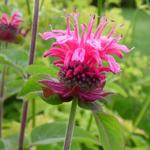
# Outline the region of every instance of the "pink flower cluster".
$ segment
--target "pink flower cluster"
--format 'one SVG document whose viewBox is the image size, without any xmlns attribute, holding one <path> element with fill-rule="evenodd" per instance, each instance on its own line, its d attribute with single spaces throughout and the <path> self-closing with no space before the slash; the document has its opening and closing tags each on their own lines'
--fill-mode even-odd
<svg viewBox="0 0 150 150">
<path fill-rule="evenodd" d="M 24 32 L 23 33 L 20 27 L 19 28 L 21 22 L 22 24 L 23 20 L 21 18 L 21 16 L 19 12 L 17 11 L 15 12 L 14 12 L 10 18 L 10 20 L 8 16 L 8 15 L 4 13 L 4 15 L 3 13 L 1 17 L 0 15 L 0 40 L 6 42 L 11 42 L 16 43 L 18 39 L 17 40 L 18 36 L 23 36 L 23 37 L 27 35 L 25 34 L 27 34 L 29 30 L 28 30 Z"/>
<path fill-rule="evenodd" d="M 91 16 L 88 25 L 81 24 L 81 34 L 79 34 L 79 29 L 78 20 L 79 14 L 74 12 L 73 16 L 74 24 L 74 29 L 72 30 L 70 26 L 70 16 L 66 17 L 67 26 L 67 30 L 53 30 L 42 34 L 42 39 L 47 40 L 53 38 L 57 39 L 52 45 L 52 47 L 47 51 L 44 54 L 45 57 L 49 56 L 59 58 L 53 62 L 56 66 L 60 68 L 59 75 L 59 80 L 43 80 L 39 82 L 43 84 L 43 93 L 46 98 L 54 94 L 58 94 L 62 99 L 64 101 L 69 101 L 74 96 L 79 98 L 79 100 L 87 102 L 92 102 L 99 99 L 103 99 L 108 94 L 103 90 L 106 80 L 106 73 L 111 72 L 115 74 L 120 72 L 120 68 L 119 64 L 115 61 L 114 54 L 120 58 L 124 57 L 122 51 L 129 52 L 129 49 L 124 45 L 119 44 L 119 42 L 123 37 L 116 35 L 116 28 L 112 27 L 110 31 L 106 36 L 102 35 L 103 32 L 107 26 L 108 26 L 109 22 L 105 16 L 101 18 L 100 22 L 95 32 L 92 31 L 95 21 L 95 17 Z M 108 66 L 104 65 L 104 61 L 108 63 Z"/>
</svg>

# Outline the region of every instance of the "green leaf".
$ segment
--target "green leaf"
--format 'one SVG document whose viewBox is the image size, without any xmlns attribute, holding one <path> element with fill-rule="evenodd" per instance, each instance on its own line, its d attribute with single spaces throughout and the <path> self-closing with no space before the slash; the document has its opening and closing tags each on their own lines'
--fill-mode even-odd
<svg viewBox="0 0 150 150">
<path fill-rule="evenodd" d="M 36 75 L 31 77 L 25 82 L 25 85 L 24 83 L 23 87 L 18 95 L 18 97 L 23 97 L 29 95 L 29 94 L 34 92 L 42 90 L 41 89 L 41 87 L 39 83 L 39 80 L 43 79 L 44 76 L 42 75 Z"/>
<path fill-rule="evenodd" d="M 115 83 L 108 83 L 107 86 L 107 90 L 112 92 L 117 93 L 125 97 L 127 97 L 127 93 L 126 92 L 122 87 Z"/>
<path fill-rule="evenodd" d="M 54 105 L 62 104 L 62 100 L 61 100 L 60 96 L 55 94 L 56 95 L 52 95 L 48 97 L 44 97 L 41 92 L 40 95 L 41 99 L 45 101 L 46 103 Z"/>
<path fill-rule="evenodd" d="M 101 113 L 94 113 L 94 115 L 99 132 L 100 140 L 104 149 L 105 150 L 123 150 L 125 149 L 123 131 L 120 124 L 119 123 L 113 116 L 107 114 Z"/>
<path fill-rule="evenodd" d="M 48 74 L 52 76 L 53 77 L 55 77 L 57 75 L 58 71 L 55 66 L 51 64 L 50 66 L 42 65 L 33 64 L 33 65 L 28 66 L 26 70 L 28 72 L 33 75 L 40 74 Z"/>
<path fill-rule="evenodd" d="M 142 137 L 144 136 L 136 135 L 137 134 L 131 136 L 132 141 L 136 147 L 140 147 L 148 145 L 147 141 Z"/>
<path fill-rule="evenodd" d="M 23 74 L 23 70 L 19 65 L 15 64 L 8 58 L 4 55 L 0 54 L 0 64 L 7 65 L 13 68 L 18 72 L 22 74 Z"/>
<path fill-rule="evenodd" d="M 78 101 L 78 105 L 82 108 L 89 110 L 96 111 L 101 111 L 100 106 L 95 102 L 88 102 Z"/>
<path fill-rule="evenodd" d="M 17 65 L 22 66 L 23 70 L 28 64 L 28 54 L 27 50 L 26 50 L 23 48 L 18 49 L 14 48 L 12 50 L 10 46 L 8 50 L 4 50 L 3 53 L 4 54 L 6 55 L 4 56 L 8 56 L 6 57 Z"/>
<path fill-rule="evenodd" d="M 32 146 L 41 145 L 50 144 L 52 143 L 63 142 L 65 138 L 65 134 L 67 125 L 65 123 L 59 122 L 52 122 L 54 123 L 50 123 L 42 125 L 38 127 L 34 128 L 31 134 L 31 144 Z M 73 138 L 74 141 L 82 142 L 86 142 L 93 143 L 97 144 L 96 140 L 93 137 L 89 132 L 82 129 L 78 127 L 75 127 Z"/>
<path fill-rule="evenodd" d="M 18 135 L 13 135 L 11 136 L 4 139 L 3 138 L 3 142 L 2 146 L 4 146 L 2 148 L 5 148 L 1 150 L 5 150 L 17 150 L 18 149 L 18 145 L 19 137 Z M 29 148 L 29 139 L 28 139 L 25 137 L 24 145 L 24 149 Z M 0 150 L 2 149 L 1 148 L 0 146 Z"/>
<path fill-rule="evenodd" d="M 3 141 L 1 139 L 0 142 L 0 150 L 6 150 L 5 147 L 5 145 Z"/>
<path fill-rule="evenodd" d="M 148 146 L 135 147 L 133 148 L 134 147 L 130 148 L 132 147 L 126 147 L 126 149 L 124 150 L 150 150 L 150 146 L 146 145 Z"/>
<path fill-rule="evenodd" d="M 13 95 L 18 93 L 21 89 L 24 82 L 24 80 L 23 79 L 13 78 L 15 79 L 11 79 L 7 80 L 5 84 L 6 87 L 5 90 L 6 88 L 5 93 L 5 99 L 7 99 L 7 98 L 12 96 Z"/>
</svg>

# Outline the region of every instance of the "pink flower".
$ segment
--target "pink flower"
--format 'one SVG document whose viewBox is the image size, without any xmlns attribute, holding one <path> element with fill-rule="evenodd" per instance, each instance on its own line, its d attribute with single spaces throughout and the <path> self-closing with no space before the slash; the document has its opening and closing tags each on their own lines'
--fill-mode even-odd
<svg viewBox="0 0 150 150">
<path fill-rule="evenodd" d="M 79 98 L 79 100 L 87 102 L 92 102 L 99 99 L 103 99 L 103 98 L 110 93 L 106 93 L 103 89 L 106 81 L 106 73 L 109 72 L 117 73 L 120 71 L 120 67 L 118 63 L 114 60 L 113 54 L 121 58 L 123 57 L 122 51 L 127 52 L 129 51 L 127 47 L 118 43 L 122 37 L 120 36 L 114 36 L 115 28 L 113 27 L 111 31 L 105 36 L 102 35 L 102 33 L 108 24 L 108 20 L 103 16 L 95 32 L 91 32 L 95 22 L 95 17 L 91 16 L 89 23 L 87 25 L 83 24 L 81 26 L 81 35 L 79 34 L 78 19 L 79 13 L 73 14 L 74 24 L 74 30 L 71 30 L 70 23 L 70 16 L 66 17 L 67 26 L 67 30 L 53 30 L 49 32 L 42 33 L 42 39 L 47 40 L 54 37 L 57 41 L 53 43 L 51 48 L 43 54 L 45 57 L 49 56 L 58 58 L 58 60 L 54 61 L 55 65 L 60 68 L 59 75 L 59 80 L 43 80 L 39 82 L 43 84 L 43 94 L 46 98 L 54 94 L 58 94 L 62 99 L 64 101 L 69 101 L 74 96 Z M 104 61 L 108 62 L 109 66 L 104 66 Z"/>
<path fill-rule="evenodd" d="M 18 38 L 21 37 L 25 37 L 29 30 L 27 30 L 24 32 L 21 31 L 23 30 L 19 27 L 20 25 L 23 21 L 21 18 L 21 16 L 19 12 L 17 11 L 15 12 L 14 12 L 10 18 L 9 18 L 7 14 L 2 14 L 2 16 L 0 18 L 0 40 L 2 41 L 16 43 L 18 42 Z"/>
<path fill-rule="evenodd" d="M 67 66 L 65 66 L 60 69 L 59 74 L 59 80 L 54 79 L 48 80 L 47 79 L 39 81 L 44 85 L 43 88 L 43 95 L 46 97 L 48 97 L 54 94 L 58 94 L 62 99 L 62 101 L 68 101 L 72 99 L 72 97 L 78 97 L 81 101 L 90 102 L 94 101 L 98 99 L 103 99 L 103 97 L 109 94 L 105 92 L 104 93 L 103 88 L 105 84 L 105 76 L 104 71 L 107 71 L 107 68 L 101 67 L 87 66 L 87 65 L 82 63 L 78 61 L 73 61 Z"/>
<path fill-rule="evenodd" d="M 115 36 L 114 34 L 116 29 L 114 26 L 111 30 L 106 36 L 103 36 L 102 33 L 107 26 L 108 25 L 108 21 L 104 15 L 100 21 L 100 23 L 97 28 L 95 32 L 91 32 L 95 21 L 95 17 L 91 16 L 90 20 L 87 26 L 84 24 L 81 25 L 81 37 L 79 34 L 78 22 L 78 18 L 79 14 L 75 13 L 77 14 L 73 14 L 74 22 L 74 30 L 72 31 L 70 27 L 70 16 L 66 16 L 67 24 L 67 29 L 65 30 L 53 30 L 49 32 L 46 32 L 42 34 L 42 39 L 47 40 L 51 38 L 55 38 L 57 40 L 56 41 L 49 50 L 44 53 L 44 56 L 53 56 L 59 58 L 59 60 L 53 63 L 58 66 L 67 65 L 70 61 L 75 60 L 79 60 L 84 63 L 97 64 L 102 65 L 103 61 L 105 61 L 109 63 L 109 68 L 113 73 L 117 73 L 120 72 L 120 67 L 118 63 L 115 60 L 113 56 L 114 55 L 118 56 L 120 58 L 124 57 L 123 56 L 122 51 L 127 52 L 129 52 L 129 49 L 124 45 L 122 45 L 118 43 L 122 38 L 122 36 Z"/>
</svg>

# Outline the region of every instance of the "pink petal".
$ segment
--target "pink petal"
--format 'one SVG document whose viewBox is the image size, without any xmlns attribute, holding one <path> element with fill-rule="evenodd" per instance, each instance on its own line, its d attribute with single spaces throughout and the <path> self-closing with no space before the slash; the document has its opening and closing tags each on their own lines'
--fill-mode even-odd
<svg viewBox="0 0 150 150">
<path fill-rule="evenodd" d="M 70 23 L 70 17 L 69 14 L 66 18 L 67 28 L 67 32 L 69 36 L 71 34 Z"/>
<path fill-rule="evenodd" d="M 57 60 L 52 63 L 58 67 L 62 67 L 64 63 L 64 61 L 62 60 Z"/>
<path fill-rule="evenodd" d="M 47 51 L 44 53 L 44 57 L 46 57 L 50 55 L 51 56 L 60 57 L 58 58 L 63 58 L 64 60 L 65 54 L 65 50 L 60 48 L 59 48 L 55 47 L 57 48 L 52 48 Z"/>
<path fill-rule="evenodd" d="M 92 91 L 80 91 L 79 95 L 80 99 L 86 102 L 91 102 L 101 99 L 105 98 L 104 97 L 103 93 L 104 93 L 101 88 L 98 88 Z"/>
<path fill-rule="evenodd" d="M 98 26 L 94 35 L 94 38 L 99 38 L 101 35 L 103 31 L 108 23 L 108 21 L 106 17 L 104 17 L 106 16 L 102 17 Z"/>
<path fill-rule="evenodd" d="M 81 48 L 77 48 L 74 52 L 72 57 L 72 61 L 75 61 L 73 60 L 83 62 L 85 58 L 85 49 Z"/>
<path fill-rule="evenodd" d="M 79 14 L 79 13 L 74 13 L 73 15 L 74 21 L 74 25 L 75 23 L 74 28 L 74 35 L 77 40 L 78 40 L 79 36 L 78 20 Z"/>
<path fill-rule="evenodd" d="M 41 83 L 46 86 L 46 87 L 52 89 L 50 90 L 54 91 L 54 93 L 62 95 L 66 93 L 66 87 L 65 89 L 64 84 L 57 81 L 49 80 L 40 80 L 42 81 L 38 81 Z"/>
<path fill-rule="evenodd" d="M 72 56 L 72 52 L 70 51 L 66 52 L 66 53 L 64 61 L 64 65 L 67 66 L 68 66 L 68 65 L 70 61 Z"/>
<path fill-rule="evenodd" d="M 127 46 L 123 45 L 118 45 L 118 48 L 123 51 L 127 53 L 129 52 L 129 48 Z"/>
<path fill-rule="evenodd" d="M 108 61 L 108 62 L 110 66 L 110 70 L 111 68 L 112 72 L 117 73 L 121 72 L 120 71 L 120 67 L 118 63 L 117 64 L 115 60 L 112 56 L 108 55 L 104 55 L 106 56 L 103 56 L 103 59 L 107 61 Z"/>
<path fill-rule="evenodd" d="M 58 34 L 51 32 L 43 32 L 45 33 L 41 34 L 41 37 L 45 40 L 47 40 L 51 38 L 57 38 L 61 35 L 63 34 Z"/>
<path fill-rule="evenodd" d="M 89 24 L 88 22 L 87 33 L 87 37 L 85 38 L 89 39 L 91 35 L 93 26 L 95 21 L 95 16 L 91 16 L 90 19 Z"/>
<path fill-rule="evenodd" d="M 114 49 L 110 49 L 106 50 L 108 54 L 114 54 L 118 56 L 120 58 L 124 57 L 123 56 L 122 52 L 120 50 L 113 48 Z"/>
</svg>

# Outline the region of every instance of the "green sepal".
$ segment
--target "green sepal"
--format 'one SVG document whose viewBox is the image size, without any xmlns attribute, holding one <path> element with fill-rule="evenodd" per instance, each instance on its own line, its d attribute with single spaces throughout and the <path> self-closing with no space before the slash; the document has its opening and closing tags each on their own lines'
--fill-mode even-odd
<svg viewBox="0 0 150 150">
<path fill-rule="evenodd" d="M 43 101 L 44 101 L 49 104 L 54 105 L 58 105 L 63 103 L 63 102 L 60 96 L 56 94 L 54 94 L 48 97 L 44 97 L 42 93 L 40 91 L 39 95 Z"/>
<path fill-rule="evenodd" d="M 102 111 L 99 105 L 95 102 L 86 102 L 79 100 L 78 103 L 79 107 L 84 108 L 82 109 L 87 109 L 88 110 L 101 112 Z"/>
</svg>

